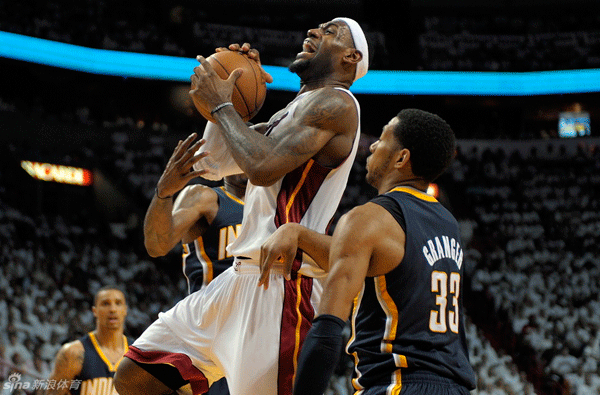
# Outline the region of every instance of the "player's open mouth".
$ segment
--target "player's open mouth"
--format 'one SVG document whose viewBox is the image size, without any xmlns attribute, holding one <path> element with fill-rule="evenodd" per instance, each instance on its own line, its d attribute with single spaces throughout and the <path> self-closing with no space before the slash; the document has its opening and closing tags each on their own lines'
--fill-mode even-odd
<svg viewBox="0 0 600 395">
<path fill-rule="evenodd" d="M 311 43 L 309 39 L 305 39 L 302 46 L 303 51 L 300 53 L 305 54 L 311 54 L 316 52 L 317 48 Z"/>
</svg>

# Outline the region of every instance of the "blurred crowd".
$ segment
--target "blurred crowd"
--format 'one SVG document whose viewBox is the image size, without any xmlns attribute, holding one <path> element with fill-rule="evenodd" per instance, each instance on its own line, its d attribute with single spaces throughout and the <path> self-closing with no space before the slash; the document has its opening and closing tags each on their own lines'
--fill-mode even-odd
<svg viewBox="0 0 600 395">
<path fill-rule="evenodd" d="M 549 388 L 569 386 L 571 391 L 559 393 L 596 394 L 600 389 L 600 287 L 596 280 L 600 274 L 599 254 L 600 220 L 598 210 L 600 203 L 600 150 L 597 141 L 592 144 L 580 144 L 573 155 L 557 144 L 542 157 L 534 150 L 524 157 L 519 151 L 507 152 L 501 148 L 459 152 L 450 176 L 469 210 L 462 223 L 471 236 L 467 254 L 471 272 L 471 294 L 479 296 L 468 311 L 472 319 L 483 326 L 501 347 L 517 358 L 521 368 L 537 386 L 551 393 Z"/>
<path fill-rule="evenodd" d="M 423 20 L 424 28 L 418 39 L 422 65 L 423 70 L 470 71 L 498 71 L 509 72 L 574 69 L 596 68 L 600 67 L 600 13 L 572 12 L 551 16 L 496 15 L 492 16 L 448 15 L 426 16 Z"/>
</svg>

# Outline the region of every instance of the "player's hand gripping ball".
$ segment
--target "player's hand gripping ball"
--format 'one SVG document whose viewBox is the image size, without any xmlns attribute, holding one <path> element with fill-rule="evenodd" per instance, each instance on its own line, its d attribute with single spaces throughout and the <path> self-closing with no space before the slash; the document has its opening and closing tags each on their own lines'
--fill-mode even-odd
<svg viewBox="0 0 600 395">
<path fill-rule="evenodd" d="M 239 68 L 245 70 L 236 81 L 232 97 L 232 102 L 234 107 L 242 119 L 246 122 L 253 118 L 261 108 L 266 97 L 266 84 L 262 76 L 261 69 L 257 62 L 247 56 L 237 51 L 221 51 L 213 54 L 206 59 L 220 78 L 226 80 L 232 71 Z M 205 102 L 198 101 L 194 101 L 195 106 L 203 117 L 212 122 L 216 122 L 210 113 L 211 109 Z"/>
</svg>

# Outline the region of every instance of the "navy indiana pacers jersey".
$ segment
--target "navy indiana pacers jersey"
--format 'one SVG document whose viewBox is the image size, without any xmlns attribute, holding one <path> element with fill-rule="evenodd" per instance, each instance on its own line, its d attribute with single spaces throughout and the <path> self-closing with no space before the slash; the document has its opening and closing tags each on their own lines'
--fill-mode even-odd
<svg viewBox="0 0 600 395">
<path fill-rule="evenodd" d="M 212 188 L 217 193 L 219 208 L 217 214 L 212 222 L 203 234 L 191 243 L 183 244 L 183 271 L 188 283 L 188 292 L 193 293 L 209 283 L 215 277 L 224 271 L 233 264 L 233 257 L 226 252 L 226 246 L 236 238 L 241 225 L 244 205 L 243 201 L 228 192 L 222 187 Z"/>
<path fill-rule="evenodd" d="M 463 272 L 463 255 L 457 220 L 434 198 L 413 188 L 399 187 L 374 199 L 373 204 L 382 199 L 392 199 L 401 211 L 405 221 L 406 245 L 404 258 L 396 268 L 384 275 L 376 277 L 367 277 L 362 291 L 355 299 L 352 317 L 352 335 L 346 350 L 354 358 L 356 366 L 353 384 L 356 390 L 383 385 L 387 386 L 387 393 L 399 393 L 402 387 L 403 372 L 407 377 L 412 372 L 423 372 L 450 379 L 469 389 L 475 388 L 475 378 L 469 359 L 466 344 L 462 306 Z M 391 202 L 379 204 L 385 208 L 401 223 L 389 207 L 395 205 Z"/>
<path fill-rule="evenodd" d="M 118 395 L 113 384 L 113 378 L 120 361 L 113 365 L 108 359 L 102 351 L 93 332 L 90 332 L 80 339 L 84 347 L 84 359 L 82 369 L 78 376 L 73 380 L 81 381 L 78 388 L 72 385 L 71 394 L 76 395 Z M 128 339 L 123 335 L 123 339 L 125 346 L 124 353 L 128 351 Z"/>
</svg>

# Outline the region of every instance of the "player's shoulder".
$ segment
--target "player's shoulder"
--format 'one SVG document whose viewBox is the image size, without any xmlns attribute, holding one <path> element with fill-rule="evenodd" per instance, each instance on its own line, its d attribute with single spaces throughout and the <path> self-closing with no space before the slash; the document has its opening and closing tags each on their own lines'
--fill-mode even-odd
<svg viewBox="0 0 600 395">
<path fill-rule="evenodd" d="M 354 108 L 356 105 L 355 99 L 349 90 L 331 86 L 327 86 L 310 91 L 310 102 L 325 106 L 336 106 L 342 108 Z"/>
<path fill-rule="evenodd" d="M 358 111 L 354 99 L 345 91 L 331 87 L 324 87 L 307 92 L 307 97 L 297 106 L 296 113 L 300 122 L 307 125 L 335 131 L 339 133 L 346 134 L 353 139 L 358 123 Z"/>
<path fill-rule="evenodd" d="M 386 209 L 379 205 L 368 201 L 367 203 L 354 207 L 342 216 L 338 224 L 349 229 L 356 229 L 362 237 L 368 237 L 373 236 L 377 237 L 382 231 L 385 232 L 385 225 L 387 221 L 394 218 L 388 218 L 389 214 Z"/>
<path fill-rule="evenodd" d="M 370 223 L 378 224 L 381 220 L 381 215 L 388 211 L 380 205 L 372 202 L 368 202 L 361 205 L 356 206 L 349 210 L 345 215 L 349 221 L 356 221 L 360 223 L 364 223 L 366 225 Z"/>
<path fill-rule="evenodd" d="M 74 362 L 78 361 L 82 361 L 85 353 L 85 349 L 83 344 L 81 340 L 76 340 L 69 342 L 62 345 L 59 351 L 59 355 Z"/>
<path fill-rule="evenodd" d="M 204 205 L 213 201 L 216 202 L 218 198 L 217 192 L 212 188 L 205 185 L 199 184 L 193 184 L 185 187 L 179 194 L 176 199 L 177 205 L 188 206 L 198 204 Z"/>
</svg>

